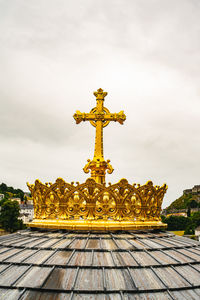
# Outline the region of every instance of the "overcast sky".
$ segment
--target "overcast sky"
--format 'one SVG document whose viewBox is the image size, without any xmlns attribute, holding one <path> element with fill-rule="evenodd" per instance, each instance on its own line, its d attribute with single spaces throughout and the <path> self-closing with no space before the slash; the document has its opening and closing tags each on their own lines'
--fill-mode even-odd
<svg viewBox="0 0 200 300">
<path fill-rule="evenodd" d="M 124 111 L 127 117 L 123 127 L 118 123 L 111 123 L 104 129 L 104 158 L 110 160 L 115 170 L 112 175 L 107 175 L 107 182 L 115 182 L 126 177 L 130 183 L 136 182 L 142 184 L 151 179 L 156 186 L 165 183 L 169 186 L 164 202 L 163 208 L 181 195 L 183 190 L 200 183 L 200 20 L 200 0 L 37 0 L 0 0 L 0 182 L 27 190 L 26 181 L 33 183 L 37 177 L 43 182 L 54 182 L 57 177 L 63 177 L 67 182 L 76 181 L 84 182 L 88 176 L 82 170 L 88 158 L 93 159 L 95 129 L 87 122 L 76 125 L 72 116 L 76 110 L 88 113 L 96 104 L 93 94 L 100 87 L 108 92 L 104 105 L 112 112 Z"/>
</svg>

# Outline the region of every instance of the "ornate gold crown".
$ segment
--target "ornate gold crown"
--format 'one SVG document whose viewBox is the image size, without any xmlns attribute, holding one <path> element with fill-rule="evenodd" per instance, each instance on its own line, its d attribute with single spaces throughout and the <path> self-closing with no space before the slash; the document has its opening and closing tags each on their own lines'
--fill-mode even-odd
<svg viewBox="0 0 200 300">
<path fill-rule="evenodd" d="M 49 183 L 43 184 L 37 179 L 34 184 L 28 185 L 34 200 L 34 218 L 37 226 L 39 224 L 44 226 L 48 223 L 50 227 L 72 229 L 82 229 L 97 228 L 105 229 L 106 226 L 110 229 L 122 229 L 127 225 L 129 229 L 155 227 L 160 227 L 160 214 L 162 201 L 167 188 L 166 185 L 154 187 L 152 182 L 148 181 L 145 185 L 141 186 L 136 184 L 130 185 L 126 179 L 121 179 L 119 183 L 107 186 L 96 183 L 94 179 L 88 179 L 82 184 L 66 183 L 62 178 L 58 178 L 54 184 Z"/>
<path fill-rule="evenodd" d="M 121 125 L 127 119 L 122 110 L 120 113 L 110 113 L 108 109 L 104 107 L 103 102 L 107 93 L 100 89 L 93 94 L 96 96 L 97 106 L 91 110 L 88 114 L 77 111 L 74 115 L 77 124 L 83 121 L 89 121 L 96 128 L 95 147 L 93 161 L 89 160 L 83 170 L 87 173 L 91 170 L 91 178 L 87 179 L 83 184 L 66 183 L 62 178 L 58 178 L 54 184 L 50 183 L 43 184 L 38 180 L 35 181 L 35 185 L 27 183 L 32 195 L 34 203 L 34 218 L 33 222 L 27 224 L 31 227 L 37 227 L 88 230 L 90 229 L 97 230 L 126 230 L 150 228 L 165 228 L 167 224 L 163 224 L 160 220 L 160 214 L 162 201 L 167 188 L 166 183 L 161 187 L 153 185 L 151 181 L 142 186 L 134 184 L 130 185 L 126 179 L 122 179 L 116 184 L 106 186 L 105 179 L 106 170 L 109 174 L 113 172 L 113 167 L 109 164 L 110 160 L 105 161 L 103 154 L 103 128 L 108 125 L 110 121 L 118 121 Z"/>
</svg>

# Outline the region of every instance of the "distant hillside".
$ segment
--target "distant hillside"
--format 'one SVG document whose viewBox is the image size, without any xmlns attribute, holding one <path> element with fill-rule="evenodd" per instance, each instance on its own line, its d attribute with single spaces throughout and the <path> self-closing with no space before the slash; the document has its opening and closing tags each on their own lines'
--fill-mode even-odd
<svg viewBox="0 0 200 300">
<path fill-rule="evenodd" d="M 22 199 L 24 198 L 24 192 L 20 189 L 16 189 L 12 187 L 7 186 L 5 183 L 1 183 L 0 186 L 0 194 L 4 194 L 5 196 L 9 198 L 14 197 Z"/>
<path fill-rule="evenodd" d="M 192 208 L 198 207 L 199 205 L 199 203 L 198 196 L 193 194 L 183 194 L 183 195 L 171 203 L 170 206 L 167 207 L 166 210 L 168 213 L 175 210 L 187 209 L 190 206 Z"/>
</svg>

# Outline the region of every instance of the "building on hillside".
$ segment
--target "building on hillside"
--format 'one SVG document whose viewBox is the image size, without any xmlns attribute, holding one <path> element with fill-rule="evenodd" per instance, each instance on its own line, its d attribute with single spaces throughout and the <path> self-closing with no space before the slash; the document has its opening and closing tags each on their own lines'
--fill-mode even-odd
<svg viewBox="0 0 200 300">
<path fill-rule="evenodd" d="M 162 215 L 167 216 L 167 217 L 171 215 L 178 216 L 187 216 L 188 207 L 184 208 L 172 208 L 172 204 L 181 198 L 180 196 L 180 198 L 172 202 L 170 206 L 163 209 L 162 211 Z M 189 189 L 187 189 L 183 190 L 183 195 L 190 195 L 190 194 L 195 197 L 192 197 L 191 199 L 198 203 L 200 202 L 200 185 L 194 185 L 193 188 Z M 200 207 L 191 207 L 191 213 L 198 212 L 200 209 Z M 180 203 L 179 201 L 179 207 L 182 207 Z M 184 199 L 182 199 L 183 204 L 184 203 Z M 198 206 L 197 204 L 196 206 Z"/>
<path fill-rule="evenodd" d="M 186 211 L 174 212 L 170 213 L 166 215 L 167 217 L 172 216 L 182 216 L 187 217 L 187 211 L 185 210 Z"/>
<path fill-rule="evenodd" d="M 168 214 L 167 209 L 163 209 L 162 211 L 162 215 L 165 215 L 166 217 L 173 216 L 182 216 L 187 217 L 187 215 L 188 209 L 182 209 L 176 210 L 178 209 L 171 210 Z M 200 211 L 200 209 L 198 208 L 191 208 L 191 213 L 194 213 Z"/>
<path fill-rule="evenodd" d="M 185 189 L 183 192 L 183 196 L 184 195 L 192 194 L 197 196 L 197 200 L 199 200 L 200 202 L 200 185 L 194 185 L 193 188 L 189 189 Z"/>
<path fill-rule="evenodd" d="M 29 205 L 33 205 L 33 199 L 32 198 L 28 198 L 26 203 Z"/>
<path fill-rule="evenodd" d="M 30 194 L 29 192 L 25 192 L 24 195 L 24 197 L 26 204 L 30 204 L 33 205 L 33 199 Z"/>
<path fill-rule="evenodd" d="M 21 201 L 21 204 L 26 205 L 33 205 L 33 200 L 34 199 L 31 198 Z"/>
<path fill-rule="evenodd" d="M 198 226 L 195 230 L 195 235 L 200 242 L 200 226 Z"/>
<path fill-rule="evenodd" d="M 3 198 L 4 200 L 4 194 L 0 194 L 0 202 Z"/>
<path fill-rule="evenodd" d="M 192 189 L 192 193 L 195 194 L 200 194 L 200 185 L 195 185 Z"/>
<path fill-rule="evenodd" d="M 16 201 L 20 204 L 19 205 L 21 204 L 21 199 L 19 198 L 10 198 L 11 201 Z"/>
<path fill-rule="evenodd" d="M 186 189 L 183 191 L 183 195 L 187 195 L 192 193 L 192 189 Z"/>
<path fill-rule="evenodd" d="M 25 223 L 29 222 L 33 220 L 34 212 L 34 210 L 33 205 L 25 204 L 20 204 L 20 214 L 19 219 L 20 219 Z"/>
</svg>

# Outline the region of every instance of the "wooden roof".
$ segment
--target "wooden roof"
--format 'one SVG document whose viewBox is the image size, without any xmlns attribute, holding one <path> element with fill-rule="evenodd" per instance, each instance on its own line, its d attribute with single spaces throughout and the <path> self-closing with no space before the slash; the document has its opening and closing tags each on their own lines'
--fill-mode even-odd
<svg viewBox="0 0 200 300">
<path fill-rule="evenodd" d="M 83 232 L 36 231 L 26 230 L 13 234 L 0 237 L 0 299 L 11 299 L 48 300 L 57 299 L 61 300 L 68 299 L 89 300 L 93 299 L 100 300 L 108 299 L 112 300 L 153 299 L 200 299 L 200 247 L 198 242 L 165 232 L 146 231 L 142 232 L 111 232 L 107 233 Z"/>
</svg>

